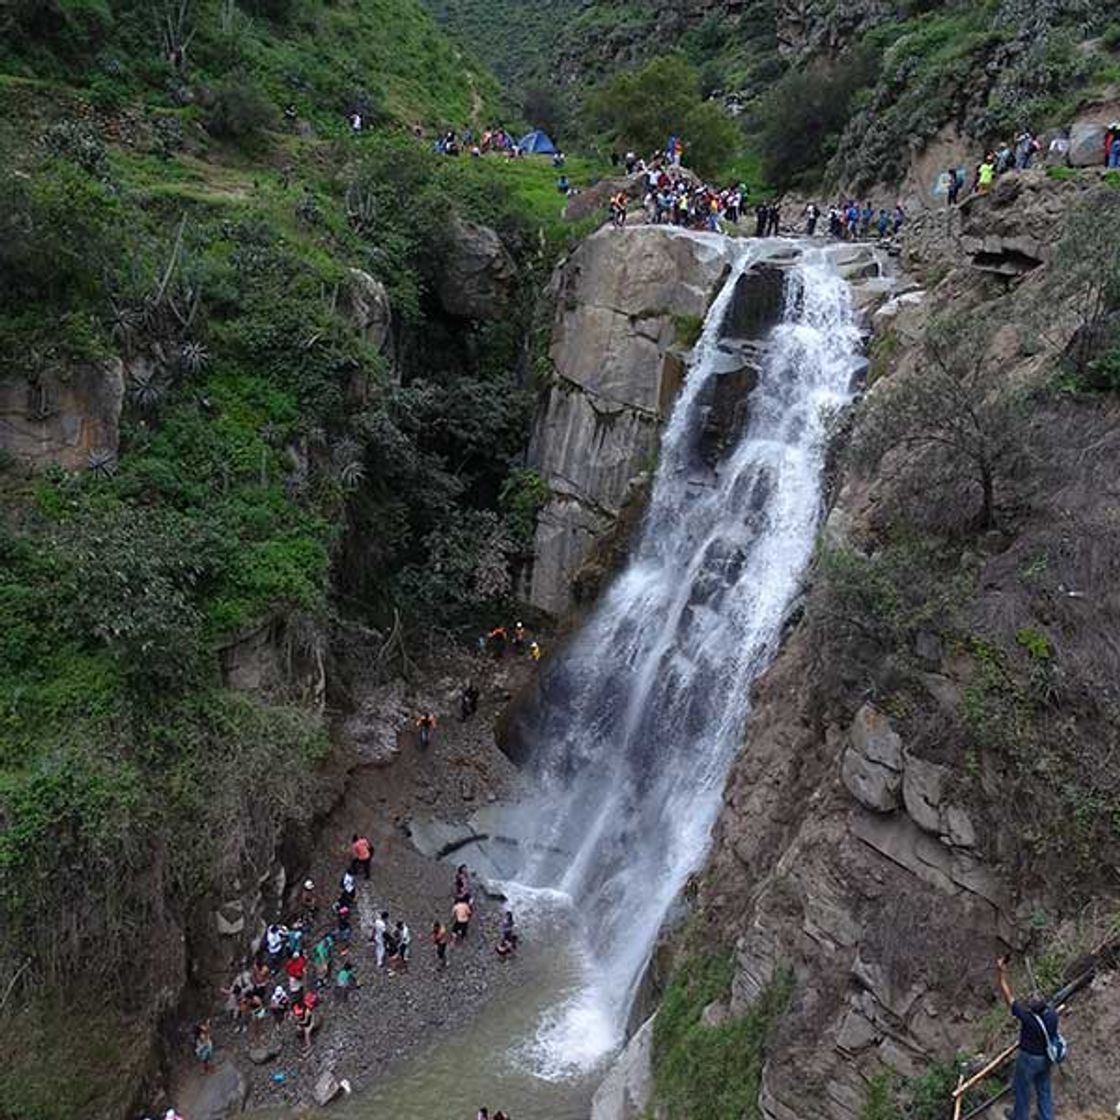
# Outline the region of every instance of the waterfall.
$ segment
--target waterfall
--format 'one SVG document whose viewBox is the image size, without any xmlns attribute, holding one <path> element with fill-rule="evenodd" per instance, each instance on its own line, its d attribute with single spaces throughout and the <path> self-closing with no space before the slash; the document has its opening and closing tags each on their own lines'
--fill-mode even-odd
<svg viewBox="0 0 1120 1120">
<path fill-rule="evenodd" d="M 779 242 L 735 242 L 735 265 L 708 313 L 693 364 L 666 428 L 649 506 L 632 558 L 571 644 L 547 669 L 531 737 L 541 793 L 519 811 L 518 833 L 532 839 L 513 878 L 523 885 L 556 889 L 570 898 L 587 942 L 587 988 L 543 1025 L 536 1043 L 538 1064 L 547 1074 L 586 1067 L 622 1042 L 631 1003 L 661 926 L 690 874 L 703 863 L 730 764 L 741 744 L 751 685 L 775 655 L 783 623 L 811 555 L 821 507 L 825 425 L 829 414 L 846 401 L 861 342 L 854 323 L 848 288 L 821 250 Z M 784 255 L 785 285 L 782 315 L 757 352 L 758 377 L 742 425 L 714 467 L 699 452 L 712 381 L 727 372 L 729 360 L 722 331 L 739 278 L 763 257 Z"/>
</svg>

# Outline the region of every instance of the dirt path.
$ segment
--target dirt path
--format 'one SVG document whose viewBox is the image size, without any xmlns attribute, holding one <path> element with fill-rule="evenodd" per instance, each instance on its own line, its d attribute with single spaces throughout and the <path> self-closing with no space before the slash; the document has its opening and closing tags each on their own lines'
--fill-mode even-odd
<svg viewBox="0 0 1120 1120">
<path fill-rule="evenodd" d="M 440 971 L 428 936 L 435 919 L 449 926 L 454 868 L 419 855 L 408 840 L 408 820 L 416 814 L 433 815 L 451 821 L 464 819 L 480 805 L 508 794 L 516 787 L 518 773 L 494 744 L 493 725 L 511 693 L 532 676 L 533 668 L 527 657 L 509 657 L 499 664 L 456 653 L 432 666 L 402 699 L 412 711 L 433 710 L 440 721 L 429 749 L 422 752 L 410 727 L 400 735 L 396 751 L 387 765 L 363 765 L 351 773 L 344 798 L 322 829 L 311 874 L 323 905 L 307 950 L 334 925 L 328 903 L 337 897 L 339 878 L 349 862 L 351 836 L 358 831 L 370 836 L 375 848 L 371 881 L 359 880 L 353 936 L 348 956 L 361 986 L 344 1001 L 331 983 L 325 986 L 317 1014 L 321 1024 L 310 1052 L 304 1055 L 291 1016 L 275 1031 L 270 1017 L 259 1037 L 240 1031 L 216 1008 L 213 1021 L 216 1060 L 237 1067 L 248 1085 L 247 1107 L 309 1105 L 318 1076 L 327 1069 L 359 1090 L 383 1075 L 394 1063 L 469 1023 L 492 999 L 517 987 L 517 959 L 503 960 L 494 952 L 502 913 L 501 900 L 487 898 L 476 883 L 476 910 L 467 942 L 449 947 L 447 969 Z M 397 975 L 376 969 L 369 937 L 376 914 L 387 909 L 391 924 L 402 918 L 412 931 L 412 963 L 407 973 Z M 483 692 L 478 713 L 469 721 L 459 721 L 456 700 L 462 680 L 475 679 Z M 176 1100 L 199 1099 L 200 1073 L 192 1067 L 178 1083 Z M 279 1053 L 262 1065 L 252 1063 L 249 1049 L 279 1043 Z"/>
</svg>

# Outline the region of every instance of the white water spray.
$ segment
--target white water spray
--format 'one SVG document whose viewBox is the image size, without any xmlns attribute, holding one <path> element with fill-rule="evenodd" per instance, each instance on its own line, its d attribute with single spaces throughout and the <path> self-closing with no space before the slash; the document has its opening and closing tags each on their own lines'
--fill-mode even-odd
<svg viewBox="0 0 1120 1120">
<path fill-rule="evenodd" d="M 783 622 L 810 557 L 819 517 L 826 418 L 847 399 L 860 345 L 846 285 L 819 250 L 799 248 L 787 271 L 783 317 L 764 342 L 758 383 L 749 398 L 746 422 L 714 469 L 699 454 L 706 390 L 728 365 L 720 334 L 739 277 L 763 254 L 789 251 L 783 242 L 743 242 L 736 245 L 737 262 L 707 317 L 695 360 L 662 439 L 661 458 L 641 536 L 627 569 L 612 585 L 586 626 L 541 680 L 544 700 L 533 736 L 543 793 L 519 811 L 519 834 L 532 838 L 516 880 L 562 891 L 576 911 L 586 948 L 586 987 L 545 1019 L 528 1053 L 535 1069 L 546 1078 L 585 1071 L 622 1042 L 631 1003 L 661 926 L 689 876 L 704 860 L 729 766 L 741 743 L 751 685 L 775 654 Z"/>
</svg>

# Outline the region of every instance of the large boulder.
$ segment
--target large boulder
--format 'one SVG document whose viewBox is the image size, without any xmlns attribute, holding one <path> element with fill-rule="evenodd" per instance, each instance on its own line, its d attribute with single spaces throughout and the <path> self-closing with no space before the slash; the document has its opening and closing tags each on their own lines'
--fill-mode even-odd
<svg viewBox="0 0 1120 1120">
<path fill-rule="evenodd" d="M 384 284 L 363 270 L 352 268 L 349 272 L 350 282 L 346 292 L 346 308 L 349 318 L 370 344 L 392 365 L 393 359 L 392 308 L 388 292 Z"/>
<path fill-rule="evenodd" d="M 36 468 L 57 465 L 69 471 L 88 467 L 92 453 L 115 456 L 119 443 L 119 423 L 125 389 L 124 363 L 116 359 L 95 365 L 72 366 L 57 370 L 39 372 L 34 379 L 14 378 L 0 379 L 0 448 L 19 461 Z"/>
<path fill-rule="evenodd" d="M 445 312 L 457 318 L 489 320 L 501 318 L 509 307 L 516 275 L 515 263 L 494 230 L 468 221 L 456 220 L 450 227 L 437 288 L 438 297 Z"/>
<path fill-rule="evenodd" d="M 1090 123 L 1075 123 L 1070 130 L 1067 160 L 1070 166 L 1077 167 L 1104 166 L 1104 142 L 1108 131 L 1105 125 Z"/>
</svg>

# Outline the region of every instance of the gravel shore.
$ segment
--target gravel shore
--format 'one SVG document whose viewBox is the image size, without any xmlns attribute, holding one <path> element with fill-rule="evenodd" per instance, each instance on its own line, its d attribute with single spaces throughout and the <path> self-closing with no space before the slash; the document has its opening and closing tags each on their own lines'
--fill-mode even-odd
<svg viewBox="0 0 1120 1120">
<path fill-rule="evenodd" d="M 358 898 L 349 957 L 361 986 L 344 1001 L 329 982 L 316 1013 L 320 1024 L 310 1051 L 304 1054 L 290 1015 L 276 1032 L 270 1017 L 256 1042 L 248 1031 L 238 1032 L 225 1014 L 214 1012 L 215 1061 L 232 1062 L 248 1081 L 247 1108 L 310 1106 L 316 1081 L 326 1069 L 358 1091 L 379 1079 L 396 1063 L 465 1027 L 495 998 L 518 988 L 518 959 L 502 959 L 494 952 L 504 906 L 475 883 L 475 912 L 467 942 L 449 946 L 447 968 L 440 971 L 429 935 L 435 919 L 449 926 L 455 868 L 420 855 L 408 841 L 408 822 L 414 814 L 435 815 L 450 821 L 463 819 L 481 804 L 511 793 L 518 774 L 493 742 L 493 722 L 509 696 L 533 671 L 527 658 L 509 658 L 499 664 L 459 655 L 433 668 L 405 701 L 414 711 L 435 710 L 440 722 L 427 751 L 421 751 L 410 728 L 403 729 L 392 758 L 377 766 L 360 766 L 351 773 L 344 799 L 323 828 L 311 874 L 323 901 L 316 936 L 305 941 L 307 949 L 334 924 L 328 905 L 337 895 L 340 876 L 348 864 L 350 838 L 356 831 L 370 836 L 375 848 L 370 882 L 358 877 Z M 369 938 L 376 914 L 387 909 L 391 924 L 402 918 L 412 931 L 412 961 L 407 973 L 393 974 L 376 968 Z M 460 721 L 454 704 L 461 682 L 472 677 L 483 688 L 479 712 L 469 721 Z M 249 1060 L 249 1049 L 271 1039 L 280 1042 L 280 1053 L 260 1066 Z M 199 1097 L 197 1070 L 180 1083 L 180 1100 Z"/>
</svg>

